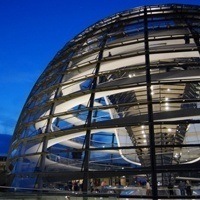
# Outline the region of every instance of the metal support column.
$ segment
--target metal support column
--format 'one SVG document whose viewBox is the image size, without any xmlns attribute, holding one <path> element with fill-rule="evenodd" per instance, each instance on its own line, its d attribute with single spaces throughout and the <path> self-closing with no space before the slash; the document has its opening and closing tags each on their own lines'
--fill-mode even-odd
<svg viewBox="0 0 200 200">
<path fill-rule="evenodd" d="M 47 150 L 48 140 L 46 135 L 45 137 L 43 137 L 42 153 L 40 163 L 40 173 L 38 179 L 38 189 L 42 189 L 43 187 L 43 178 L 42 173 L 44 172 L 45 166 L 45 162 Z"/>
<path fill-rule="evenodd" d="M 146 70 L 146 74 L 147 92 L 148 112 L 149 133 L 150 147 L 150 155 L 152 174 L 151 172 L 152 190 L 152 194 L 154 200 L 158 199 L 157 184 L 156 165 L 155 145 L 154 130 L 153 110 L 152 102 L 151 89 L 151 83 L 150 64 L 149 48 L 148 35 L 148 20 L 147 9 L 148 8 L 144 7 L 144 30 L 145 48 L 145 54 Z"/>
<path fill-rule="evenodd" d="M 47 124 L 44 135 L 42 143 L 42 151 L 40 163 L 39 165 L 40 173 L 37 180 L 38 188 L 41 189 L 43 188 L 43 177 L 42 173 L 43 175 L 45 168 L 46 155 L 48 154 L 47 150 L 48 142 L 48 138 L 46 134 L 48 134 L 51 130 L 52 118 L 50 118 L 47 120 Z M 55 101 L 51 106 L 50 112 L 50 116 L 54 113 L 55 109 Z M 56 98 L 60 92 L 60 88 L 57 88 L 55 94 L 54 98 L 55 97 Z M 61 83 L 64 76 L 65 75 L 62 75 L 59 82 Z"/>
<path fill-rule="evenodd" d="M 95 71 L 93 80 L 91 86 L 91 95 L 89 101 L 89 105 L 88 105 L 90 109 L 89 108 L 88 115 L 86 125 L 89 128 L 91 126 L 92 120 L 92 114 L 93 112 L 91 108 L 93 108 L 95 97 L 95 91 L 94 91 L 96 87 L 97 83 L 97 76 L 99 72 L 100 66 L 100 62 L 103 56 L 103 48 L 99 53 L 98 60 Z M 88 179 L 89 179 L 88 175 L 89 163 L 90 156 L 90 152 L 89 147 L 90 149 L 90 144 L 91 130 L 89 129 L 86 130 L 85 145 L 85 149 L 84 166 L 83 165 L 84 169 L 83 188 L 83 192 L 86 193 L 87 193 L 88 189 L 88 183 L 89 185 Z"/>
<path fill-rule="evenodd" d="M 91 131 L 89 127 L 91 126 L 92 120 L 92 115 L 93 111 L 92 109 L 94 104 L 95 96 L 95 90 L 97 85 L 98 75 L 101 63 L 101 61 L 103 57 L 104 47 L 106 43 L 107 39 L 107 34 L 113 29 L 113 25 L 111 25 L 104 34 L 104 36 L 102 40 L 100 45 L 100 49 L 98 57 L 98 60 L 95 68 L 94 77 L 90 88 L 91 92 L 91 97 L 90 95 L 89 103 L 88 107 L 89 107 L 88 115 L 86 123 L 86 127 L 88 127 L 88 128 L 86 132 L 85 143 L 85 154 L 83 166 L 84 168 L 83 189 L 83 192 L 87 194 L 89 182 L 88 184 L 89 177 L 88 174 L 89 167 L 90 151 L 90 145 Z"/>
</svg>

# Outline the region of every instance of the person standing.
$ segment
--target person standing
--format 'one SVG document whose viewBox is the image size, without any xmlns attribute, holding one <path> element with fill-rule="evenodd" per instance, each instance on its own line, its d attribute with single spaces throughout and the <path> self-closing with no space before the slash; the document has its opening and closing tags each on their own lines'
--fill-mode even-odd
<svg viewBox="0 0 200 200">
<path fill-rule="evenodd" d="M 187 180 L 186 183 L 186 192 L 187 196 L 192 196 L 192 193 L 191 184 L 189 180 Z"/>
<path fill-rule="evenodd" d="M 185 182 L 181 181 L 180 180 L 179 187 L 178 185 L 181 195 L 184 196 L 185 196 Z"/>
<path fill-rule="evenodd" d="M 172 182 L 170 181 L 168 185 L 169 195 L 172 196 L 174 195 L 173 188 L 174 186 Z"/>
<path fill-rule="evenodd" d="M 146 186 L 146 195 L 149 196 L 151 195 L 151 189 L 149 181 L 147 179 Z"/>
<path fill-rule="evenodd" d="M 90 191 L 93 192 L 94 190 L 94 184 L 93 180 L 91 180 L 90 185 Z"/>
<path fill-rule="evenodd" d="M 105 191 L 105 186 L 106 184 L 104 180 L 101 182 L 101 193 L 104 193 Z"/>
</svg>

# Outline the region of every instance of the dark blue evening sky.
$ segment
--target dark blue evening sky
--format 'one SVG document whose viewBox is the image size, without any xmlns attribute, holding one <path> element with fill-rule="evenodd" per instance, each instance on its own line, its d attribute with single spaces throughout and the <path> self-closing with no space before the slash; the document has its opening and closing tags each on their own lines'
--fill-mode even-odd
<svg viewBox="0 0 200 200">
<path fill-rule="evenodd" d="M 1 96 L 0 101 L 0 134 L 5 134 L 12 135 L 19 115 L 29 93 L 38 77 L 53 58 L 54 56 L 64 45 L 68 41 L 84 29 L 101 19 L 115 13 L 135 7 L 144 5 L 174 3 L 180 3 L 200 5 L 200 0 L 178 0 L 174 2 L 166 0 L 142 0 L 138 1 L 134 0 L 0 0 L 0 85 Z M 0 153 L 2 151 L 0 146 Z"/>
</svg>

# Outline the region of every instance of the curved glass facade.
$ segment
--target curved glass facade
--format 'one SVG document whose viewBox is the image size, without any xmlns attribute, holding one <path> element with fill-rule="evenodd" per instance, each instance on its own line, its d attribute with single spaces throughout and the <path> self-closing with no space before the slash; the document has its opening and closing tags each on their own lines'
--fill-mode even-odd
<svg viewBox="0 0 200 200">
<path fill-rule="evenodd" d="M 11 173 L 10 185 L 15 187 L 42 188 L 50 183 L 64 183 L 76 180 L 83 181 L 82 190 L 88 192 L 88 182 L 92 179 L 98 187 L 103 179 L 107 185 L 135 185 L 149 179 L 153 188 L 152 193 L 154 197 L 161 194 L 157 183 L 163 187 L 173 179 L 176 185 L 177 177 L 197 177 L 200 171 L 198 165 L 200 158 L 200 103 L 200 40 L 200 7 L 196 6 L 171 4 L 141 7 L 132 9 L 116 14 L 97 22 L 83 31 L 66 44 L 62 50 L 58 52 L 41 75 L 32 89 L 19 118 L 14 134 L 8 157 L 7 165 Z"/>
</svg>

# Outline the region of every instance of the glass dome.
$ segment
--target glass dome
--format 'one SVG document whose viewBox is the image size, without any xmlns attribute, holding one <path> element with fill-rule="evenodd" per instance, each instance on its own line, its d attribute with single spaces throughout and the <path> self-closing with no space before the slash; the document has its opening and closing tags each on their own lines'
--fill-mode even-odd
<svg viewBox="0 0 200 200">
<path fill-rule="evenodd" d="M 111 185 L 120 179 L 122 185 L 133 184 L 136 177 L 145 175 L 146 179 L 150 179 L 155 190 L 153 195 L 157 195 L 157 182 L 166 185 L 171 177 L 188 176 L 198 172 L 197 164 L 200 158 L 200 138 L 199 134 L 200 110 L 199 106 L 200 92 L 200 46 L 199 41 L 200 29 L 199 6 L 170 4 L 140 7 L 121 12 L 99 21 L 86 29 L 71 40 L 59 51 L 43 72 L 35 84 L 23 108 L 14 133 L 7 164 L 11 174 L 10 185 L 15 187 L 42 188 L 50 183 L 61 183 L 74 180 L 83 180 L 83 190 L 88 191 L 87 183 L 89 179 L 95 179 L 97 186 L 102 179 Z M 125 180 L 121 180 L 121 176 L 126 176 Z M 189 173 L 183 175 L 183 171 Z"/>
</svg>

